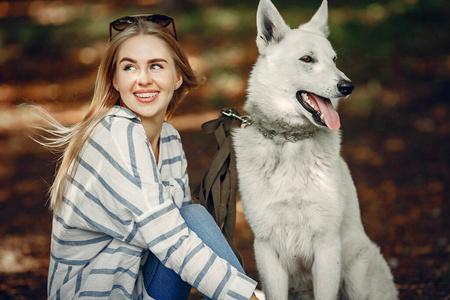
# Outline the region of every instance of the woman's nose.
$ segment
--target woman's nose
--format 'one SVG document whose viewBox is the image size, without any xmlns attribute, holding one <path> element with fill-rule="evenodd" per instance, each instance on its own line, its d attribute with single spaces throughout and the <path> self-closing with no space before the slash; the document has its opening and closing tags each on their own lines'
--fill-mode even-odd
<svg viewBox="0 0 450 300">
<path fill-rule="evenodd" d="M 151 74 L 147 71 L 141 71 L 139 74 L 139 76 L 138 81 L 137 81 L 139 85 L 144 86 L 148 85 L 152 83 L 152 79 Z"/>
</svg>

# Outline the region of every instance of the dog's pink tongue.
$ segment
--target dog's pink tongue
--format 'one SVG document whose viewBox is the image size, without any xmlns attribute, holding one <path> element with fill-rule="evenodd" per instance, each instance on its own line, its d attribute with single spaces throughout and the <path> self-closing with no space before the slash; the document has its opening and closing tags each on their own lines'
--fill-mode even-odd
<svg viewBox="0 0 450 300">
<path fill-rule="evenodd" d="M 338 130 L 340 127 L 340 120 L 339 116 L 337 112 L 334 108 L 329 100 L 323 100 L 322 98 L 312 94 L 310 94 L 314 99 L 318 105 L 319 107 L 320 112 L 322 113 L 324 117 L 324 121 L 328 128 L 332 130 Z"/>
</svg>

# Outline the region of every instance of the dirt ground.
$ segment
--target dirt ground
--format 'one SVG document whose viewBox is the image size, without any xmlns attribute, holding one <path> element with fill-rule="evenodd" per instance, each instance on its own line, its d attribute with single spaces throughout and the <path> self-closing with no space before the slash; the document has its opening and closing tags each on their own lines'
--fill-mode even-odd
<svg viewBox="0 0 450 300">
<path fill-rule="evenodd" d="M 450 125 L 449 82 L 450 61 L 447 54 L 436 56 L 426 55 L 427 61 L 414 57 L 415 73 L 406 79 L 402 74 L 387 84 L 364 80 L 355 72 L 356 92 L 340 106 L 343 136 L 342 155 L 349 165 L 359 195 L 362 218 L 367 234 L 377 244 L 391 267 L 401 299 L 422 299 L 437 300 L 450 299 L 449 244 Z M 56 115 L 61 114 L 64 120 L 70 123 L 79 119 L 91 91 L 98 57 L 89 56 L 104 44 L 72 53 L 66 57 L 54 57 L 55 61 L 45 60 L 40 56 L 22 59 L 25 77 L 9 77 L 15 69 L 4 57 L 5 46 L 0 53 L 0 63 L 7 71 L 0 74 L 0 299 L 45 299 L 49 256 L 49 246 L 51 230 L 51 215 L 46 206 L 46 194 L 55 170 L 56 157 L 29 139 L 29 115 L 16 108 L 26 98 L 49 109 Z M 251 49 L 241 54 L 236 46 L 231 47 L 223 36 L 214 40 L 215 53 L 228 55 L 208 59 L 209 52 L 196 53 L 198 38 L 195 34 L 186 34 L 184 42 L 191 58 L 211 80 L 184 101 L 172 122 L 180 130 L 188 161 L 192 190 L 197 185 L 215 150 L 215 138 L 202 134 L 200 124 L 214 118 L 224 106 L 236 107 L 243 113 L 241 107 L 245 97 L 245 81 L 256 56 L 252 31 L 251 38 L 239 41 L 244 49 Z M 252 246 L 253 236 L 245 220 L 242 209 L 239 202 L 235 242 L 244 259 L 246 272 L 258 281 Z M 204 65 L 219 65 L 229 63 L 233 68 L 242 67 L 239 80 L 230 75 L 217 75 L 210 69 L 204 69 Z M 51 72 L 54 78 L 32 79 L 33 72 Z M 11 62 L 17 45 L 13 43 L 8 51 Z M 6 17 L 0 14 L 1 28 L 6 28 Z M 350 65 L 351 58 L 343 59 L 342 69 Z M 63 68 L 55 63 L 64 58 L 66 62 Z M 201 46 L 206 49 L 210 46 L 205 38 Z M 217 96 L 229 92 L 225 100 Z M 198 293 L 193 293 L 191 299 L 199 299 Z M 4 2 L 0 2 L 0 11 L 6 7 Z M 232 93 L 226 89 L 231 85 L 235 88 Z M 209 98 L 214 99 L 213 104 L 205 101 Z M 10 5 L 10 14 L 16 13 Z M 38 5 L 44 5 L 42 1 L 35 1 Z M 218 85 L 224 89 L 214 90 Z"/>
</svg>

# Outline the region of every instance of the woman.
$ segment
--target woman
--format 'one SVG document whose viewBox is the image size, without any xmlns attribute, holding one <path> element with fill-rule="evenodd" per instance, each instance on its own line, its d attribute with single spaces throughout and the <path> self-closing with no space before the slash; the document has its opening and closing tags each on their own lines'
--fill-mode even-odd
<svg viewBox="0 0 450 300">
<path fill-rule="evenodd" d="M 210 299 L 257 299 L 253 294 L 256 282 L 247 277 L 214 221 L 205 209 L 191 201 L 186 160 L 178 132 L 166 121 L 189 90 L 200 84 L 173 33 L 166 27 L 174 22 L 170 17 L 158 15 L 121 18 L 111 23 L 111 28 L 120 31 L 111 39 L 99 68 L 93 98 L 88 112 L 79 124 L 67 128 L 53 121 L 53 128 L 46 131 L 54 134 L 55 138 L 43 143 L 47 146 L 64 149 L 60 165 L 51 189 L 50 206 L 54 213 L 48 283 L 48 295 L 50 299 L 88 298 L 135 299 L 187 299 L 192 285 Z"/>
</svg>

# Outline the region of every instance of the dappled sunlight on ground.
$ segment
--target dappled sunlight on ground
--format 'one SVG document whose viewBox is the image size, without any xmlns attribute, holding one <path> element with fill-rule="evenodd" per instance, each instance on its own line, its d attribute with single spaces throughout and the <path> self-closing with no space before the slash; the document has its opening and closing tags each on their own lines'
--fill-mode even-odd
<svg viewBox="0 0 450 300">
<path fill-rule="evenodd" d="M 188 160 L 191 190 L 197 186 L 216 149 L 215 136 L 202 134 L 201 123 L 217 118 L 222 108 L 235 106 L 242 113 L 247 78 L 257 56 L 255 16 L 257 1 L 242 3 L 238 6 L 222 4 L 206 5 L 195 8 L 184 2 L 171 7 L 172 1 L 138 0 L 98 2 L 82 1 L 0 1 L 0 299 L 45 299 L 51 225 L 51 215 L 46 205 L 46 194 L 53 178 L 57 158 L 29 138 L 37 134 L 30 125 L 42 123 L 27 104 L 39 105 L 64 124 L 74 124 L 83 117 L 92 94 L 98 64 L 106 45 L 109 22 L 121 15 L 155 11 L 166 12 L 175 18 L 180 39 L 194 68 L 206 77 L 206 82 L 187 97 L 170 122 L 180 131 Z M 359 195 L 362 217 L 367 233 L 378 245 L 392 269 L 402 299 L 450 299 L 449 251 L 449 200 L 450 106 L 450 58 L 444 47 L 447 36 L 448 21 L 444 21 L 444 1 L 406 0 L 344 2 L 330 1 L 331 38 L 339 54 L 338 65 L 356 84 L 355 92 L 339 106 L 343 137 L 342 154 L 350 168 Z M 243 257 L 247 274 L 258 280 L 253 251 L 253 235 L 245 219 L 239 199 L 235 242 Z M 272 1 L 283 7 L 282 13 L 293 27 L 308 20 L 319 1 Z M 201 299 L 197 292 L 193 292 L 191 299 Z"/>
</svg>

